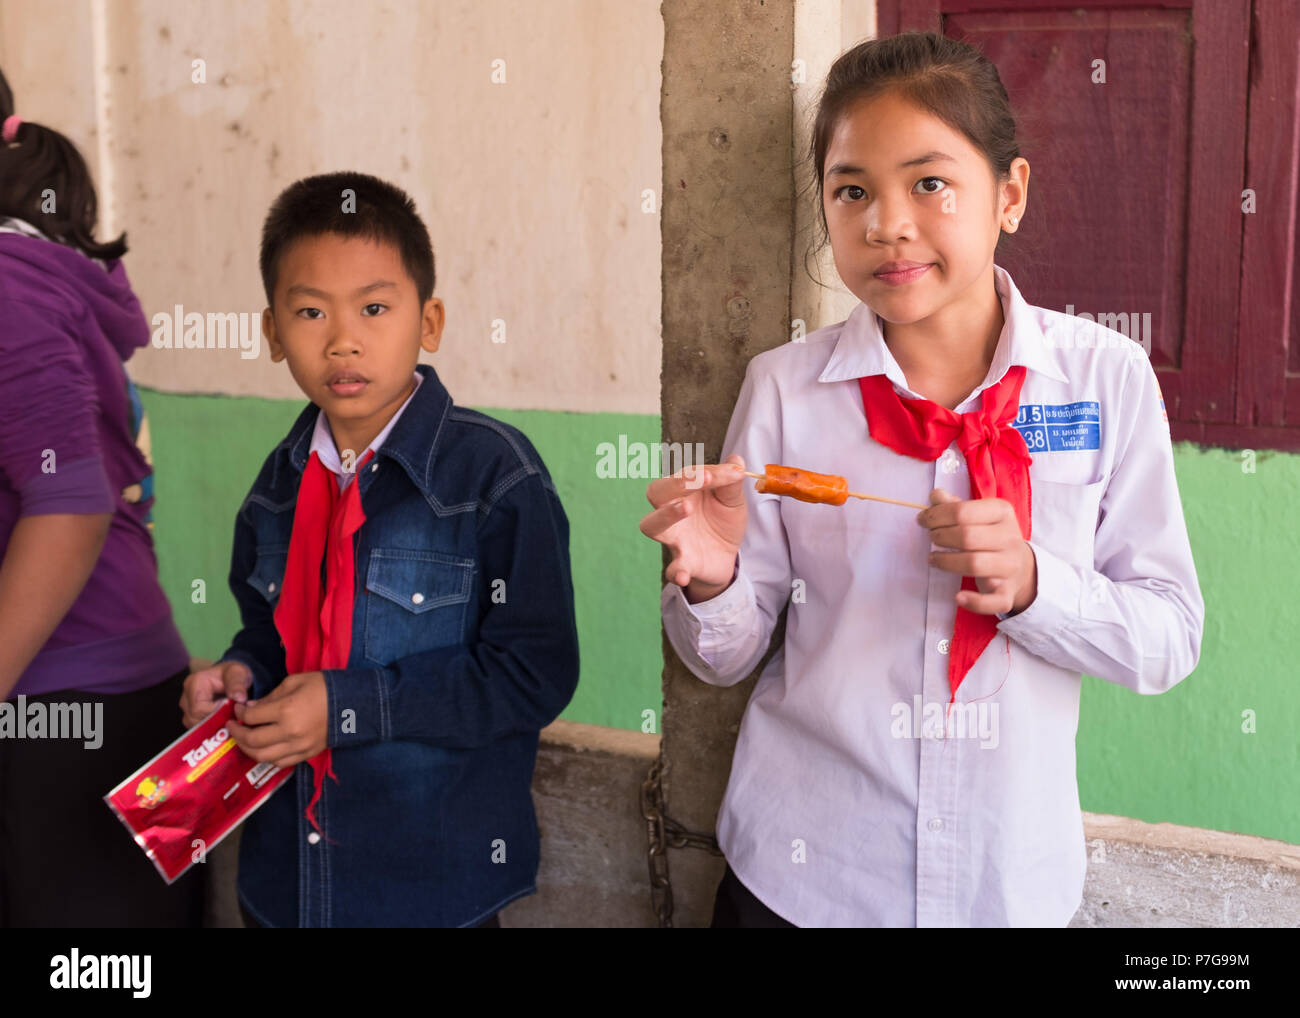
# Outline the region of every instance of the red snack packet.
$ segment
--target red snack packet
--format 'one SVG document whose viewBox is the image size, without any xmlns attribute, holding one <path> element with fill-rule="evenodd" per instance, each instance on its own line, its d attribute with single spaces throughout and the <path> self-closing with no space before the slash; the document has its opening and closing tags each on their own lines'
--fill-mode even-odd
<svg viewBox="0 0 1300 1018">
<path fill-rule="evenodd" d="M 233 714 L 234 702 L 226 699 L 213 713 L 179 738 L 103 797 L 145 852 L 168 885 L 172 883 L 247 818 L 293 773 L 293 769 L 255 762 L 238 748 L 225 726 Z"/>
</svg>

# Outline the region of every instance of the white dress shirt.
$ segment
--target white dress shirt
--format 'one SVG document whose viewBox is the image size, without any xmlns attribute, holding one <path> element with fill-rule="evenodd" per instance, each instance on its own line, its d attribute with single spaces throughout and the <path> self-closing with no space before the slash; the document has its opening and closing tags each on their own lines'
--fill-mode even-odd
<svg viewBox="0 0 1300 1018">
<path fill-rule="evenodd" d="M 1037 562 L 1037 595 L 1027 610 L 998 622 L 998 633 L 968 672 L 949 711 L 948 653 L 961 577 L 927 565 L 933 546 L 914 509 L 853 499 L 840 508 L 755 492 L 747 481 L 748 523 L 733 584 L 716 598 L 691 606 L 675 584 L 666 584 L 660 603 L 667 635 L 688 668 L 705 682 L 726 687 L 749 675 L 766 650 L 780 610 L 790 601 L 785 640 L 759 678 L 744 715 L 717 826 L 718 840 L 739 880 L 770 908 L 797 926 L 1065 926 L 1079 905 L 1087 865 L 1074 759 L 1082 672 L 1147 695 L 1164 692 L 1193 671 L 1199 656 L 1204 611 L 1175 480 L 1170 434 L 1155 374 L 1140 344 L 1089 321 L 1025 303 L 1005 269 L 994 267 L 1005 323 L 987 378 L 955 411 L 978 411 L 981 393 L 1017 364 L 1027 367 L 1017 423 L 1031 450 L 1032 546 Z M 934 462 L 902 456 L 870 438 L 856 378 L 884 373 L 904 397 L 917 398 L 886 345 L 877 315 L 860 303 L 846 320 L 754 357 L 749 365 L 723 448 L 758 473 L 769 462 L 847 476 L 850 489 L 928 505 L 932 487 L 970 499 L 968 468 L 955 442 Z"/>
<path fill-rule="evenodd" d="M 340 453 L 336 447 L 326 415 L 322 410 L 318 415 L 312 437 L 309 453 L 316 452 L 323 466 L 335 474 L 341 491 L 345 490 L 355 474 L 355 470 L 370 451 L 379 449 L 418 390 L 423 378 L 418 372 L 413 372 L 415 387 L 378 435 L 371 442 L 353 461 L 351 470 L 343 471 Z"/>
</svg>

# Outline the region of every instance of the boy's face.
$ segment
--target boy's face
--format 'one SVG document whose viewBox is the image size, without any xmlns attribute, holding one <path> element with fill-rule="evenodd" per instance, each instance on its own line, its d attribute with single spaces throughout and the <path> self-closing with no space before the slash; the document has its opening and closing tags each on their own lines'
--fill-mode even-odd
<svg viewBox="0 0 1300 1018">
<path fill-rule="evenodd" d="M 263 312 L 263 326 L 273 361 L 287 360 L 292 376 L 308 398 L 325 412 L 340 456 L 350 449 L 357 458 L 411 393 L 414 386 L 413 374 L 420 350 L 437 351 L 445 318 L 442 302 L 432 297 L 421 307 L 415 286 L 394 246 L 365 239 L 325 234 L 297 240 L 281 254 L 272 306 Z"/>
</svg>

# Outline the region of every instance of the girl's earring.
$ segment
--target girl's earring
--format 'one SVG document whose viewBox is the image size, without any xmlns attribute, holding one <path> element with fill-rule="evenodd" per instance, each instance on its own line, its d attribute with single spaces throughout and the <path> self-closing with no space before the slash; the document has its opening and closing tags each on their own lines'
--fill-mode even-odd
<svg viewBox="0 0 1300 1018">
<path fill-rule="evenodd" d="M 1014 216 L 1009 216 L 1009 223 L 1012 228 L 1015 228 L 1018 222 L 1018 217 Z"/>
</svg>

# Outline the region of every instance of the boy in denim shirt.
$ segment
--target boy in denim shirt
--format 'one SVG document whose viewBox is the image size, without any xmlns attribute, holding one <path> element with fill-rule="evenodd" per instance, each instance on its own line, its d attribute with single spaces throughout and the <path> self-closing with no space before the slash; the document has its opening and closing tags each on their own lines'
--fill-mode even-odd
<svg viewBox="0 0 1300 1018">
<path fill-rule="evenodd" d="M 230 580 L 244 626 L 216 666 L 190 675 L 182 703 L 187 725 L 198 722 L 226 695 L 238 705 L 229 733 L 247 755 L 297 772 L 243 827 L 238 893 L 247 920 L 263 926 L 496 926 L 498 909 L 535 889 L 539 844 L 530 788 L 540 732 L 569 703 L 577 684 L 578 656 L 566 517 L 546 468 L 524 434 L 500 421 L 454 405 L 432 368 L 417 364 L 419 350 L 437 351 L 444 321 L 428 234 L 409 197 L 381 180 L 353 172 L 302 179 L 278 196 L 264 226 L 260 265 L 269 302 L 262 321 L 273 361 L 283 360 L 311 403 L 265 462 L 237 517 Z"/>
</svg>

